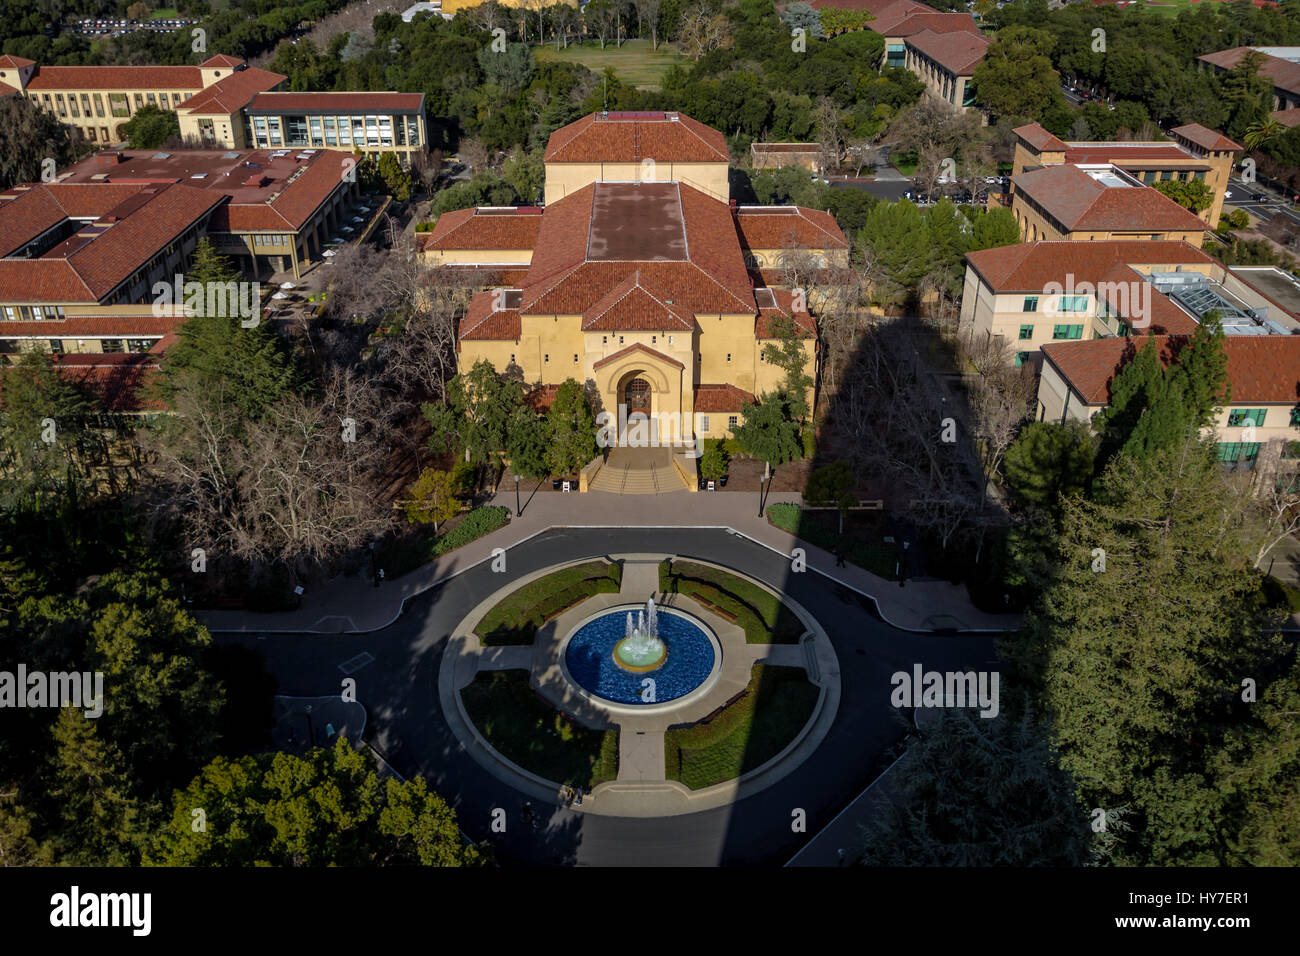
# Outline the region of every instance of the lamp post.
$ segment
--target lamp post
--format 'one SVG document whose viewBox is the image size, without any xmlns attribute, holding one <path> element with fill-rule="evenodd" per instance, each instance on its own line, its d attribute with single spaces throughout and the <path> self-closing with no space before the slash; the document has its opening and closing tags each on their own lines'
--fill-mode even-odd
<svg viewBox="0 0 1300 956">
<path fill-rule="evenodd" d="M 770 462 L 765 462 L 764 472 L 760 479 L 759 502 L 758 517 L 762 519 L 764 512 L 765 497 L 764 492 L 764 483 L 770 484 Z"/>
<path fill-rule="evenodd" d="M 373 586 L 377 588 L 379 584 L 375 552 L 376 552 L 375 540 L 371 540 L 368 544 L 370 555 Z"/>
<path fill-rule="evenodd" d="M 512 472 L 513 476 L 516 493 L 516 517 L 521 517 L 522 514 L 520 496 L 519 475 Z"/>
<path fill-rule="evenodd" d="M 899 569 L 899 586 L 901 589 L 904 585 L 907 567 L 906 562 L 907 551 L 910 545 L 910 541 L 904 540 L 902 544 L 903 548 L 903 557 Z"/>
</svg>

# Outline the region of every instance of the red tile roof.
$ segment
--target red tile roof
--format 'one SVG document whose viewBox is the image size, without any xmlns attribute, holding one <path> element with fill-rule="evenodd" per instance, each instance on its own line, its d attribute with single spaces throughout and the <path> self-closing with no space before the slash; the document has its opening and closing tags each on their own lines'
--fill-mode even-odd
<svg viewBox="0 0 1300 956">
<path fill-rule="evenodd" d="M 250 101 L 260 93 L 277 87 L 288 78 L 284 75 L 255 68 L 245 68 L 222 78 L 181 103 L 179 109 L 193 115 L 233 115 L 248 105 Z"/>
<path fill-rule="evenodd" d="M 0 338 L 10 339 L 27 338 L 63 338 L 86 339 L 111 338 L 160 338 L 183 322 L 184 316 L 143 314 L 108 314 L 99 315 L 83 315 L 69 316 L 61 320 L 29 321 L 0 321 Z"/>
<path fill-rule="evenodd" d="M 1296 63 L 1266 54 L 1262 54 L 1263 62 L 1260 68 L 1260 75 L 1267 76 L 1276 88 L 1282 89 L 1294 95 L 1300 95 L 1300 63 Z M 1200 56 L 1199 60 L 1225 70 L 1231 70 L 1252 47 L 1240 46 Z"/>
<path fill-rule="evenodd" d="M 1067 148 L 1067 144 L 1036 122 L 1012 129 L 1014 133 L 1037 151 L 1049 151 L 1054 152 L 1063 151 Z"/>
<path fill-rule="evenodd" d="M 183 185 L 107 185 L 90 187 L 43 183 L 31 189 L 49 194 L 42 199 L 32 199 L 30 194 L 0 205 L 0 234 L 12 238 L 16 232 L 33 228 L 30 221 L 22 222 L 29 209 L 39 213 L 35 236 L 61 221 L 68 215 L 58 201 L 66 196 L 70 206 L 95 217 L 97 222 L 83 224 L 74 234 L 36 259 L 0 259 L 0 301 L 23 302 L 100 301 L 179 235 L 214 209 L 224 198 L 219 194 Z M 86 189 L 103 189 L 106 195 L 99 205 L 89 201 L 97 197 Z M 18 227 L 8 224 L 11 216 L 21 219 Z M 51 214 L 59 216 L 53 223 L 48 220 Z"/>
<path fill-rule="evenodd" d="M 954 32 L 938 33 L 932 30 L 926 30 L 905 39 L 906 45 L 926 56 L 957 77 L 970 76 L 985 56 L 990 41 L 979 35 L 965 32 Z"/>
<path fill-rule="evenodd" d="M 160 350 L 156 344 L 155 351 L 143 354 L 126 353 L 106 354 L 67 354 L 54 356 L 54 367 L 62 377 L 82 386 L 92 393 L 105 411 L 122 413 L 156 411 L 166 407 L 154 397 L 149 387 L 158 374 Z"/>
<path fill-rule="evenodd" d="M 782 249 L 805 248 L 848 249 L 848 241 L 832 215 L 828 212 L 797 206 L 741 206 L 736 209 L 735 218 L 741 244 L 745 249 Z"/>
<path fill-rule="evenodd" d="M 250 114 L 265 114 L 292 111 L 335 113 L 413 113 L 423 111 L 424 93 L 376 92 L 273 92 L 259 93 L 246 108 Z"/>
<path fill-rule="evenodd" d="M 544 156 L 544 162 L 569 163 L 616 162 L 638 163 L 647 158 L 663 163 L 680 162 L 729 162 L 730 154 L 723 134 L 683 114 L 672 112 L 647 112 L 629 113 L 611 112 L 607 114 L 594 113 L 567 125 L 551 134 Z"/>
<path fill-rule="evenodd" d="M 617 361 L 634 353 L 642 353 L 649 357 L 663 362 L 680 369 L 686 368 L 682 363 L 660 352 L 642 344 L 637 343 L 617 351 L 594 363 L 593 368 L 598 369 Z"/>
<path fill-rule="evenodd" d="M 1069 231 L 1160 232 L 1174 231 L 1199 232 L 1207 228 L 1204 221 L 1154 188 L 1139 185 L 1105 186 L 1076 166 L 1066 164 L 1048 166 L 1023 172 L 1012 179 L 1014 189 L 1032 199 Z"/>
<path fill-rule="evenodd" d="M 911 0 L 809 0 L 809 4 L 815 9 L 831 8 L 849 10 L 860 10 L 870 12 L 874 17 L 893 16 L 897 11 L 906 10 L 920 12 L 929 11 L 933 12 L 931 8 Z"/>
<path fill-rule="evenodd" d="M 0 56 L 0 68 L 21 69 L 30 66 L 35 65 L 35 61 L 7 54 Z"/>
<path fill-rule="evenodd" d="M 1223 342 L 1232 404 L 1237 405 L 1253 403 L 1295 405 L 1300 398 L 1300 336 L 1279 335 L 1259 336 L 1229 336 Z M 1100 406 L 1108 404 L 1110 383 L 1121 367 L 1145 343 L 1142 339 L 1107 338 L 1089 341 L 1044 344 L 1043 354 L 1087 405 Z M 1178 349 L 1184 347 L 1187 340 L 1184 336 L 1154 336 L 1162 364 L 1167 366 Z"/>
<path fill-rule="evenodd" d="M 689 309 L 668 302 L 664 296 L 642 284 L 641 270 L 637 269 L 614 287 L 583 314 L 581 327 L 585 331 L 694 331 L 695 318 Z"/>
<path fill-rule="evenodd" d="M 775 324 L 778 318 L 784 317 L 792 320 L 803 338 L 811 338 L 816 336 L 816 326 L 812 317 L 805 309 L 795 310 L 793 306 L 793 291 L 781 288 L 765 287 L 753 290 L 759 311 L 755 321 L 755 337 L 760 340 L 776 338 Z"/>
<path fill-rule="evenodd" d="M 243 59 L 224 54 L 215 54 L 199 64 L 201 68 L 226 67 L 235 67 L 245 62 Z"/>
<path fill-rule="evenodd" d="M 870 30 L 888 37 L 909 37 L 928 30 L 938 34 L 961 32 L 979 35 L 979 28 L 970 13 L 938 12 L 926 7 L 919 10 L 909 10 L 899 4 L 898 9 L 888 9 L 867 24 Z"/>
<path fill-rule="evenodd" d="M 1273 111 L 1270 116 L 1287 128 L 1293 128 L 1300 125 L 1300 107 L 1283 110 Z"/>
<path fill-rule="evenodd" d="M 1086 242 L 1063 240 L 1016 244 L 968 253 L 967 262 L 996 293 L 1022 292 L 1039 293 L 1052 282 L 1063 283 L 1067 275 L 1073 275 L 1075 284 L 1083 282 L 1098 283 L 1118 264 L 1143 265 L 1216 264 L 1215 260 L 1203 251 L 1183 241 L 1119 240 Z"/>
<path fill-rule="evenodd" d="M 757 400 L 753 395 L 731 384 L 702 384 L 694 387 L 693 396 L 693 408 L 696 413 L 720 413 L 739 412 L 746 403 L 753 403 Z"/>
<path fill-rule="evenodd" d="M 25 88 L 30 91 L 84 90 L 161 91 L 199 91 L 205 86 L 199 67 L 193 66 L 38 66 Z"/>
<path fill-rule="evenodd" d="M 537 207 L 514 207 L 509 213 L 504 209 L 466 209 L 446 212 L 439 217 L 432 232 L 420 234 L 422 249 L 452 250 L 521 250 L 534 248 L 543 217 Z"/>
<path fill-rule="evenodd" d="M 515 289 L 481 291 L 472 297 L 466 313 L 459 325 L 459 338 L 463 340 L 518 340 L 522 335 L 520 312 L 518 307 L 519 292 Z"/>
<path fill-rule="evenodd" d="M 1242 150 L 1244 147 L 1216 131 L 1196 123 L 1189 123 L 1171 130 L 1172 134 L 1183 138 L 1207 150 L 1221 151 L 1225 150 L 1232 151 Z"/>
</svg>

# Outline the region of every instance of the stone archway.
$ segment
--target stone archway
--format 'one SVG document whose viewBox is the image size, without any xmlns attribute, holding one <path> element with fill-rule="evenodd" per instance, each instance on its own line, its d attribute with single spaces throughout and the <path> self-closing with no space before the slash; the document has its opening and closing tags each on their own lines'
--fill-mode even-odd
<svg viewBox="0 0 1300 956">
<path fill-rule="evenodd" d="M 651 397 L 652 389 L 649 382 L 637 375 L 624 386 L 624 401 L 627 407 L 628 415 L 640 412 L 649 415 L 651 411 Z"/>
</svg>

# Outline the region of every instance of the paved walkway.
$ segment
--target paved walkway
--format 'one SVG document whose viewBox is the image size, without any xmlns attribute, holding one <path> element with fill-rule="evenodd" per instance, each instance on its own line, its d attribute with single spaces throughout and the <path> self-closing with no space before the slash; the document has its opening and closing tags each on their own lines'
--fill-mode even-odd
<svg viewBox="0 0 1300 956">
<path fill-rule="evenodd" d="M 628 496 L 597 492 L 539 495 L 525 505 L 523 517 L 512 517 L 508 525 L 400 578 L 386 581 L 376 589 L 366 574 L 342 577 L 303 594 L 300 608 L 292 612 L 258 613 L 241 610 L 212 610 L 198 613 L 210 630 L 222 632 L 368 632 L 393 624 L 409 599 L 492 557 L 495 549 L 507 550 L 553 527 L 590 528 L 727 528 L 777 552 L 789 555 L 797 546 L 806 550 L 807 573 L 818 573 L 873 598 L 884 620 L 896 628 L 913 631 L 997 631 L 1017 628 L 1020 616 L 988 614 L 973 607 L 963 586 L 944 581 L 913 579 L 901 586 L 855 566 L 836 567 L 834 555 L 800 540 L 757 516 L 757 495 L 734 492 L 681 492 L 667 494 Z M 492 503 L 514 509 L 514 491 L 498 494 Z M 800 500 L 796 493 L 772 493 L 768 503 Z"/>
</svg>

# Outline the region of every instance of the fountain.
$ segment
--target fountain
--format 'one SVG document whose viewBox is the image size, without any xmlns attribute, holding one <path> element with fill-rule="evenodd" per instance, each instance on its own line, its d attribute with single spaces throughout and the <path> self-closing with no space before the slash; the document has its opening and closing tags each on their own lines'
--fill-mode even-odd
<svg viewBox="0 0 1300 956">
<path fill-rule="evenodd" d="M 658 635 L 657 612 L 652 595 L 643 610 L 639 611 L 635 623 L 631 610 L 626 615 L 624 638 L 617 643 L 613 650 L 613 658 L 616 664 L 625 670 L 636 672 L 645 672 L 655 670 L 662 666 L 667 656 L 667 646 Z"/>
</svg>

